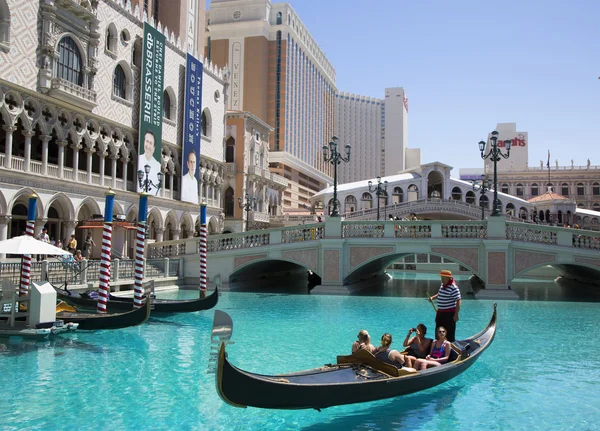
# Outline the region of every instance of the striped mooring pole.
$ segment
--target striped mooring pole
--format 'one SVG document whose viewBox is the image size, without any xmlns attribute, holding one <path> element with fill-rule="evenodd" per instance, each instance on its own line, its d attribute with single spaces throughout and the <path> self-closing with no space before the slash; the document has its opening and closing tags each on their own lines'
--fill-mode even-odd
<svg viewBox="0 0 600 431">
<path fill-rule="evenodd" d="M 145 293 L 143 288 L 144 266 L 144 256 L 147 220 L 148 194 L 144 192 L 140 193 L 136 242 L 135 263 L 134 301 L 134 308 L 141 308 L 143 304 L 143 298 Z"/>
<path fill-rule="evenodd" d="M 28 294 L 30 285 L 31 263 L 31 255 L 25 254 L 22 258 L 22 263 L 19 290 L 19 296 L 25 296 Z M 26 235 L 33 237 L 34 235 L 37 200 L 38 196 L 34 193 L 29 197 L 28 204 L 28 215 L 26 223 Z"/>
<path fill-rule="evenodd" d="M 106 194 L 103 233 L 100 271 L 99 280 L 99 288 L 97 304 L 97 313 L 107 313 L 107 304 L 110 293 L 111 259 L 112 235 L 113 210 L 115 193 L 110 189 Z"/>
<path fill-rule="evenodd" d="M 206 218 L 207 206 L 205 202 L 202 202 L 200 206 L 200 296 L 201 298 L 206 296 L 207 286 L 207 229 Z"/>
</svg>

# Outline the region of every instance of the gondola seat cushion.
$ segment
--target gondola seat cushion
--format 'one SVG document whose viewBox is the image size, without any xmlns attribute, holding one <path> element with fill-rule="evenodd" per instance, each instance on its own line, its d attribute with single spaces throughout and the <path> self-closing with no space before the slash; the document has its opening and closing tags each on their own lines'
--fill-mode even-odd
<svg viewBox="0 0 600 431">
<path fill-rule="evenodd" d="M 360 349 L 351 355 L 343 356 L 344 355 L 337 356 L 337 364 L 360 364 L 367 365 L 377 370 L 394 377 L 400 377 L 406 375 L 413 374 L 417 372 L 414 368 L 405 367 L 399 368 L 391 364 L 382 361 L 378 359 L 370 352 L 364 349 Z"/>
</svg>

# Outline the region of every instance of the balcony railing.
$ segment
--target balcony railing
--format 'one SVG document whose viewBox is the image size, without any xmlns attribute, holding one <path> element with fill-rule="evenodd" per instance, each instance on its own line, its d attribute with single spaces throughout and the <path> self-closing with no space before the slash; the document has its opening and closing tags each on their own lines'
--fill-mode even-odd
<svg viewBox="0 0 600 431">
<path fill-rule="evenodd" d="M 64 79 L 56 77 L 51 80 L 51 85 L 50 94 L 55 97 L 73 104 L 89 109 L 96 107 L 96 92 L 82 87 Z"/>
</svg>

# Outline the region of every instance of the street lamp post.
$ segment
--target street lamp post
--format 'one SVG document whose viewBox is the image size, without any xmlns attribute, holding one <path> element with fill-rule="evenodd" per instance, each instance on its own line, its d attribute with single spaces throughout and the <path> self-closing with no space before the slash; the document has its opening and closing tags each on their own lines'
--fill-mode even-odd
<svg viewBox="0 0 600 431">
<path fill-rule="evenodd" d="M 504 145 L 506 148 L 506 154 L 504 154 L 499 146 L 498 139 L 498 132 L 494 130 L 491 134 L 490 143 L 491 147 L 486 155 L 486 141 L 479 141 L 479 148 L 482 159 L 489 159 L 493 161 L 494 174 L 493 181 L 494 196 L 493 205 L 493 210 L 491 216 L 499 216 L 498 203 L 497 180 L 497 162 L 501 160 L 501 158 L 508 159 L 511 147 L 511 140 L 505 140 Z"/>
<path fill-rule="evenodd" d="M 484 176 L 486 175 L 482 175 L 480 180 L 471 180 L 472 182 L 473 191 L 479 191 L 481 195 L 480 200 L 480 204 L 482 211 L 481 220 L 485 220 L 484 208 L 485 210 L 483 198 L 487 192 L 491 189 L 491 181 Z"/>
<path fill-rule="evenodd" d="M 387 191 L 388 181 L 381 182 L 381 176 L 377 176 L 377 183 L 374 187 L 372 181 L 368 181 L 368 189 L 370 193 L 376 192 L 377 200 L 377 220 L 380 221 L 380 197 L 385 196 Z"/>
<path fill-rule="evenodd" d="M 162 172 L 158 172 L 157 175 L 158 184 L 154 184 L 149 178 L 150 169 L 151 169 L 150 165 L 144 165 L 144 171 L 140 170 L 137 171 L 139 185 L 141 189 L 141 191 L 145 193 L 149 193 L 155 187 L 157 194 L 162 186 L 163 175 Z"/>
<path fill-rule="evenodd" d="M 331 213 L 331 217 L 339 217 L 338 207 L 337 202 L 337 165 L 343 161 L 348 163 L 350 159 L 351 150 L 351 146 L 348 144 L 345 145 L 346 158 L 344 158 L 342 154 L 338 152 L 338 148 L 339 140 L 337 136 L 333 136 L 331 142 L 327 145 L 323 145 L 323 155 L 325 163 L 329 162 L 333 164 L 334 168 L 334 188 L 333 205 L 333 209 Z"/>
<path fill-rule="evenodd" d="M 251 198 L 247 192 L 245 194 L 245 203 L 242 198 L 243 197 L 238 197 L 238 201 L 239 207 L 245 211 L 246 211 L 246 233 L 249 229 L 249 212 L 254 210 L 256 206 L 257 200 L 256 196 Z"/>
</svg>

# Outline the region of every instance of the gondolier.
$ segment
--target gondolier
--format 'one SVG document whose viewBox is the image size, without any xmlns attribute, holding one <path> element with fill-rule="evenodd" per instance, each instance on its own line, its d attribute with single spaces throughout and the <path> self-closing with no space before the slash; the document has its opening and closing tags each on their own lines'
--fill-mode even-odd
<svg viewBox="0 0 600 431">
<path fill-rule="evenodd" d="M 437 298 L 438 309 L 436 315 L 436 334 L 438 329 L 441 325 L 446 328 L 448 332 L 446 337 L 448 341 L 455 342 L 455 337 L 456 323 L 459 319 L 459 315 L 461 306 L 461 296 L 460 291 L 453 278 L 450 270 L 442 270 L 440 273 L 442 283 L 437 294 L 429 298 L 430 303 Z"/>
</svg>

